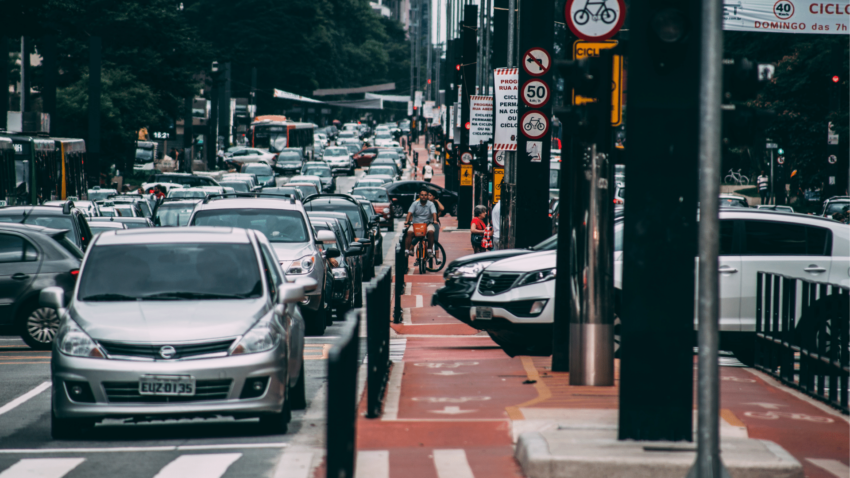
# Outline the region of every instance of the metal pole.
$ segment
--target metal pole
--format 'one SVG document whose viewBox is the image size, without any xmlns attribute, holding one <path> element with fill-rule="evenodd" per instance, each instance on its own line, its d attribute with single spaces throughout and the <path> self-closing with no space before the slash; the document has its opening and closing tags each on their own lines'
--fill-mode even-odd
<svg viewBox="0 0 850 478">
<path fill-rule="evenodd" d="M 21 123 L 23 127 L 23 113 L 27 110 L 28 102 L 28 96 L 29 90 L 27 86 L 29 78 L 28 79 L 29 69 L 29 58 L 27 54 L 27 45 L 26 36 L 21 36 L 21 47 L 20 86 L 20 101 Z"/>
<path fill-rule="evenodd" d="M 485 38 L 484 71 L 485 75 L 484 88 L 484 95 L 489 95 L 490 80 L 492 73 L 490 52 L 491 46 L 491 25 L 493 16 L 492 11 L 492 0 L 486 0 L 486 14 L 485 18 L 486 22 L 485 31 Z"/>
<path fill-rule="evenodd" d="M 501 209 L 500 244 L 500 249 L 509 249 L 514 247 L 515 239 L 514 220 L 516 212 L 516 203 L 514 197 L 514 187 L 516 179 L 516 152 L 506 151 L 504 155 L 505 159 L 505 175 L 501 198 L 502 205 Z M 515 39 L 516 27 L 516 16 L 517 0 L 508 0 L 507 68 L 516 67 Z"/>
<path fill-rule="evenodd" d="M 775 204 L 775 199 L 774 176 L 774 151 L 772 148 L 770 151 L 770 177 L 769 181 L 770 191 L 770 196 L 767 203 Z"/>
<path fill-rule="evenodd" d="M 411 105 L 414 100 L 414 90 L 415 92 L 414 81 L 415 49 L 414 25 L 415 11 L 414 7 L 416 0 L 411 0 L 409 12 L 408 33 L 408 37 L 410 44 L 410 97 Z"/>
<path fill-rule="evenodd" d="M 428 14 L 426 26 L 427 30 L 426 36 L 427 40 L 426 65 L 426 100 L 432 100 L 431 93 L 432 87 L 428 80 L 432 78 L 432 59 L 433 53 L 432 36 L 431 38 L 432 30 L 431 26 L 433 14 L 431 0 L 426 0 L 428 7 Z"/>
<path fill-rule="evenodd" d="M 722 51 L 721 4 L 713 0 L 702 0 L 702 22 L 700 62 L 699 113 L 701 120 L 699 131 L 699 165 L 700 173 L 699 188 L 700 214 L 698 230 L 699 262 L 698 279 L 699 283 L 698 300 L 699 333 L 698 372 L 698 420 L 697 441 L 698 449 L 696 461 L 688 476 L 696 478 L 717 478 L 729 476 L 720 460 L 719 439 L 719 370 L 718 359 L 719 337 L 719 291 L 718 263 L 719 245 L 719 190 L 721 154 Z"/>
<path fill-rule="evenodd" d="M 435 105 L 440 107 L 442 103 L 440 96 L 441 72 L 441 62 L 443 46 L 443 42 L 441 41 L 442 13 L 443 13 L 439 7 L 442 4 L 438 0 L 438 7 L 436 11 L 436 19 L 437 23 L 436 28 L 438 42 L 436 50 L 434 82 L 435 100 Z"/>
</svg>

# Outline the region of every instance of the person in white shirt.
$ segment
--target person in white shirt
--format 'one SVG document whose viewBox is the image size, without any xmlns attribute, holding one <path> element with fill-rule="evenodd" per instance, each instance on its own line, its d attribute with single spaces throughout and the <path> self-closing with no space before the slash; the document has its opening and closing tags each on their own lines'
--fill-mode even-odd
<svg viewBox="0 0 850 478">
<path fill-rule="evenodd" d="M 499 249 L 500 225 L 500 201 L 495 204 L 492 210 L 491 215 L 491 222 L 493 230 L 493 250 Z"/>
<path fill-rule="evenodd" d="M 432 181 L 433 173 L 433 169 L 430 165 L 430 161 L 428 160 L 423 168 L 423 178 L 425 181 L 430 183 Z"/>
<path fill-rule="evenodd" d="M 761 200 L 761 204 L 767 204 L 769 195 L 769 180 L 768 176 L 766 176 L 764 171 L 762 170 L 756 181 L 758 186 L 758 189 Z"/>
</svg>

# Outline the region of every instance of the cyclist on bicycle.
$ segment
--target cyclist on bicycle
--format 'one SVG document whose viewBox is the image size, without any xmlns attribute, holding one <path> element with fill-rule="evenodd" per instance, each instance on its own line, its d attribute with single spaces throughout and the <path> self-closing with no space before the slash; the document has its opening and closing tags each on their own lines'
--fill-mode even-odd
<svg viewBox="0 0 850 478">
<path fill-rule="evenodd" d="M 439 238 L 441 226 L 440 217 L 445 209 L 444 207 L 437 198 L 434 191 L 428 191 L 428 198 L 431 203 L 435 206 L 437 212 L 436 215 L 434 239 L 434 243 L 439 243 Z M 436 259 L 440 259 L 438 250 L 435 250 Z"/>
<path fill-rule="evenodd" d="M 411 223 L 422 224 L 427 224 L 426 234 L 427 240 L 427 249 L 429 257 L 433 257 L 433 248 L 435 228 L 434 224 L 437 219 L 437 211 L 434 204 L 428 201 L 428 190 L 422 187 L 419 193 L 419 200 L 412 203 L 407 215 L 405 222 L 405 227 L 408 227 Z M 414 233 L 413 229 L 408 228 L 405 239 L 405 248 L 408 255 L 413 255 L 412 244 Z"/>
</svg>

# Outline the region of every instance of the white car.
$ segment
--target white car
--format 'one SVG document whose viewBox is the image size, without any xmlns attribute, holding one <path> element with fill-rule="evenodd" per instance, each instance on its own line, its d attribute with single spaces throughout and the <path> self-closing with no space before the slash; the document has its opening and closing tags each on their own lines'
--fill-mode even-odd
<svg viewBox="0 0 850 478">
<path fill-rule="evenodd" d="M 240 148 L 242 149 L 235 150 L 229 158 L 230 160 L 244 164 L 246 163 L 259 162 L 263 162 L 270 166 L 274 165 L 276 160 L 277 154 L 271 153 L 266 150 L 255 148 Z"/>
<path fill-rule="evenodd" d="M 317 133 L 315 134 L 314 135 L 314 142 L 319 142 L 322 146 L 326 146 L 325 147 L 329 145 L 329 141 L 326 135 L 322 133 Z"/>
<path fill-rule="evenodd" d="M 375 135 L 374 141 L 374 145 L 378 147 L 382 147 L 389 146 L 389 143 L 393 142 L 394 140 L 393 136 L 388 132 L 380 133 Z"/>
<path fill-rule="evenodd" d="M 339 171 L 343 172 L 349 176 L 353 176 L 356 168 L 353 158 L 346 147 L 330 147 L 324 151 L 323 161 L 327 163 L 331 170 L 335 173 Z"/>
</svg>

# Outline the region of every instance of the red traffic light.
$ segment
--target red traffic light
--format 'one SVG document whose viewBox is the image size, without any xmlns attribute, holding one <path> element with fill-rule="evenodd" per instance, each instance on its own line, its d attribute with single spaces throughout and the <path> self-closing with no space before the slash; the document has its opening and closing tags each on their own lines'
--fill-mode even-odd
<svg viewBox="0 0 850 478">
<path fill-rule="evenodd" d="M 427 84 L 431 84 L 431 79 L 429 79 L 431 78 L 427 79 Z"/>
<path fill-rule="evenodd" d="M 457 65 L 456 66 L 456 70 L 459 71 L 460 71 L 461 67 L 461 65 L 459 64 Z"/>
<path fill-rule="evenodd" d="M 841 80 L 840 79 L 838 75 L 834 75 L 833 77 L 832 75 L 832 81 L 833 83 L 837 83 Z"/>
<path fill-rule="evenodd" d="M 465 127 L 468 131 L 469 130 L 471 126 L 469 121 L 465 123 Z"/>
</svg>

